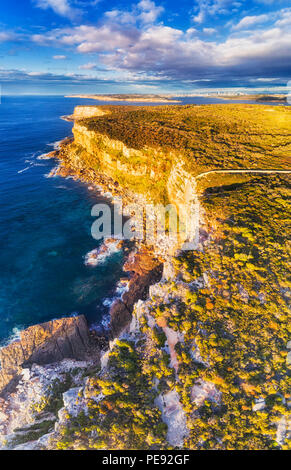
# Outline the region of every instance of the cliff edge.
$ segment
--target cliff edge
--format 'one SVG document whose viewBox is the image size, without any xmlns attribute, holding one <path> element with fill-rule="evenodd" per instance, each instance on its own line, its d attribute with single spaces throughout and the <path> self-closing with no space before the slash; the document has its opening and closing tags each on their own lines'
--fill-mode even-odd
<svg viewBox="0 0 291 470">
<path fill-rule="evenodd" d="M 19 341 L 15 341 L 0 349 L 0 361 L 1 365 L 0 376 L 0 395 L 4 395 L 17 385 L 22 369 L 29 367 L 33 364 L 44 365 L 59 362 L 64 359 L 87 360 L 99 355 L 98 344 L 91 339 L 85 316 L 81 315 L 76 317 L 64 318 L 33 326 L 21 331 Z"/>
</svg>

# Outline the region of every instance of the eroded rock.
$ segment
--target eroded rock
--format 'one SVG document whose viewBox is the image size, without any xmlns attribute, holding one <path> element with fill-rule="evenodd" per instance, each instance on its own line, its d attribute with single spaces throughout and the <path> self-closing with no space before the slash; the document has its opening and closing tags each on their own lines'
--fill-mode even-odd
<svg viewBox="0 0 291 470">
<path fill-rule="evenodd" d="M 0 349 L 0 360 L 1 364 L 0 379 L 0 395 L 10 391 L 17 385 L 23 368 L 29 367 L 33 364 L 44 365 L 62 361 L 64 359 L 86 360 L 98 355 L 99 351 L 97 342 L 92 340 L 85 317 L 83 315 L 75 317 L 64 318 L 29 327 L 21 332 L 20 340 L 12 343 Z"/>
</svg>

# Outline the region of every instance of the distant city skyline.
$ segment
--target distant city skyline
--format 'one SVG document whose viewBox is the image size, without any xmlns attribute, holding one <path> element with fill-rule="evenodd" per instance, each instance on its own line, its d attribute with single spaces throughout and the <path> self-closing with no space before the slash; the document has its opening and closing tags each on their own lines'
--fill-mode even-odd
<svg viewBox="0 0 291 470">
<path fill-rule="evenodd" d="M 291 9 L 289 0 L 253 0 L 241 1 L 219 0 L 182 0 L 177 3 L 172 0 L 162 1 L 141 0 L 136 2 L 92 0 L 10 0 L 1 8 L 0 35 L 0 83 L 3 94 L 58 94 L 103 93 L 189 93 L 228 88 L 233 89 L 272 90 L 282 93 L 291 77 Z"/>
</svg>

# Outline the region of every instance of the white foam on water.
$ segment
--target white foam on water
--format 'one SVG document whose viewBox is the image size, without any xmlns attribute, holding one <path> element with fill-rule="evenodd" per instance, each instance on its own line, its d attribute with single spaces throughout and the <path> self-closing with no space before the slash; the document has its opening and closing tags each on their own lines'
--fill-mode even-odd
<svg viewBox="0 0 291 470">
<path fill-rule="evenodd" d="M 87 266 L 95 267 L 106 262 L 108 258 L 112 256 L 114 254 L 120 251 L 119 245 L 119 241 L 114 241 L 110 242 L 104 242 L 101 246 L 100 248 L 97 248 L 91 251 L 85 255 L 84 260 L 84 264 Z"/>
<path fill-rule="evenodd" d="M 111 318 L 109 313 L 106 313 L 108 314 L 103 315 L 101 321 L 90 325 L 90 330 L 96 331 L 98 333 L 104 333 L 104 331 L 108 331 L 109 329 Z"/>
<path fill-rule="evenodd" d="M 67 186 L 63 185 L 58 185 L 54 187 L 57 189 L 69 189 Z"/>
<path fill-rule="evenodd" d="M 58 150 L 60 147 L 61 142 L 62 144 L 62 140 L 58 141 L 57 141 L 47 144 L 47 145 L 54 148 L 54 150 Z"/>
<path fill-rule="evenodd" d="M 113 297 L 109 298 L 105 298 L 102 303 L 105 308 L 106 306 L 109 310 L 110 309 L 114 303 L 118 300 L 122 299 L 124 293 L 128 291 L 129 289 L 129 279 L 123 279 L 125 280 L 120 280 L 117 284 Z M 105 330 L 109 329 L 111 319 L 110 314 L 107 314 L 102 317 L 101 324 Z"/>
<path fill-rule="evenodd" d="M 129 280 L 125 279 L 127 280 L 122 280 L 118 282 L 115 292 L 119 298 L 122 298 L 123 294 L 129 290 Z"/>
<path fill-rule="evenodd" d="M 49 152 L 47 153 L 42 154 L 37 157 L 37 160 L 48 160 L 54 157 L 50 156 L 51 154 L 51 152 Z"/>
<path fill-rule="evenodd" d="M 108 298 L 104 299 L 104 301 L 102 303 L 104 307 L 108 307 L 108 308 L 112 306 L 116 299 L 115 297 L 111 297 L 113 298 Z"/>
<path fill-rule="evenodd" d="M 17 173 L 20 174 L 30 169 L 32 167 L 30 166 L 27 167 L 23 169 L 18 171 Z"/>
<path fill-rule="evenodd" d="M 9 337 L 4 340 L 3 343 L 0 344 L 0 348 L 6 346 L 19 340 L 20 340 L 20 336 L 22 331 L 24 330 L 24 326 L 17 326 L 19 327 L 14 327 L 11 334 L 10 333 Z"/>
<path fill-rule="evenodd" d="M 106 329 L 108 329 L 110 325 L 111 318 L 109 314 L 105 315 L 104 315 L 101 321 L 102 326 Z"/>
<path fill-rule="evenodd" d="M 57 172 L 60 166 L 61 165 L 58 165 L 52 169 L 49 173 L 44 174 L 45 179 L 46 178 L 49 178 L 57 176 Z"/>
</svg>

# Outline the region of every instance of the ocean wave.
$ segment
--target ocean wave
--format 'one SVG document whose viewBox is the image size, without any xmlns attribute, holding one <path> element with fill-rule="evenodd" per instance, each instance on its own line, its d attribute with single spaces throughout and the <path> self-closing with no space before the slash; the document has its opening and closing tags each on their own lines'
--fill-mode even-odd
<svg viewBox="0 0 291 470">
<path fill-rule="evenodd" d="M 65 185 L 58 185 L 54 187 L 57 189 L 63 189 L 70 190 L 72 189 Z"/>
<path fill-rule="evenodd" d="M 104 307 L 111 307 L 117 299 L 118 300 L 122 300 L 124 293 L 128 292 L 129 288 L 129 284 L 130 280 L 128 279 L 123 279 L 118 282 L 116 287 L 114 293 L 113 297 L 109 298 L 105 298 L 102 303 Z"/>
<path fill-rule="evenodd" d="M 36 157 L 38 153 L 37 151 L 30 156 L 30 158 L 26 158 L 24 161 L 25 164 L 27 164 L 29 165 L 19 171 L 16 173 L 20 174 L 34 167 L 42 166 L 46 166 L 46 164 L 42 164 L 37 162 L 36 159 L 38 159 L 38 157 Z"/>
<path fill-rule="evenodd" d="M 129 284 L 130 280 L 128 279 L 121 279 L 117 284 L 117 285 L 115 289 L 113 297 L 109 298 L 105 298 L 102 303 L 104 307 L 108 308 L 110 311 L 110 309 L 116 301 L 121 300 L 122 300 L 123 296 L 125 292 L 128 292 L 129 288 Z M 111 318 L 110 313 L 106 313 L 106 314 L 102 316 L 101 323 L 102 328 L 106 331 L 110 330 L 109 329 Z"/>
<path fill-rule="evenodd" d="M 109 329 L 111 318 L 109 314 L 102 316 L 101 324 L 105 330 Z"/>
<path fill-rule="evenodd" d="M 47 152 L 49 153 L 40 154 L 42 155 L 37 156 L 37 160 L 48 160 L 54 158 L 51 155 L 52 152 Z"/>
<path fill-rule="evenodd" d="M 57 166 L 53 168 L 50 172 L 45 174 L 44 176 L 45 178 L 49 178 L 57 176 L 57 173 L 59 169 L 60 165 L 57 165 Z"/>
<path fill-rule="evenodd" d="M 7 346 L 10 344 L 20 340 L 21 333 L 24 329 L 24 326 L 16 326 L 18 327 L 14 327 L 11 334 L 4 340 L 0 344 L 0 348 L 3 347 Z"/>
<path fill-rule="evenodd" d="M 103 193 L 102 191 L 102 195 L 107 198 L 109 199 L 113 199 L 113 195 L 109 192 L 105 192 Z"/>
<path fill-rule="evenodd" d="M 86 254 L 84 258 L 84 264 L 87 266 L 95 267 L 106 262 L 108 258 L 112 256 L 112 255 L 121 251 L 120 242 L 119 240 L 115 240 L 111 241 L 106 240 L 101 246 L 101 247 L 95 249 Z"/>
<path fill-rule="evenodd" d="M 102 303 L 104 307 L 106 307 L 110 308 L 112 306 L 116 299 L 115 297 L 111 298 L 108 298 L 104 299 L 104 301 Z"/>
<path fill-rule="evenodd" d="M 117 299 L 118 300 L 122 300 L 124 293 L 128 292 L 129 288 L 129 279 L 123 279 L 118 282 L 116 287 L 114 293 L 113 297 L 104 299 L 103 302 L 103 306 L 107 307 L 111 307 Z"/>
<path fill-rule="evenodd" d="M 20 174 L 30 169 L 31 167 L 32 166 L 27 166 L 29 167 L 25 167 L 24 169 L 18 171 L 17 173 Z"/>
<path fill-rule="evenodd" d="M 49 146 L 54 148 L 54 150 L 59 150 L 61 144 L 63 140 L 64 139 L 50 143 L 46 144 Z"/>
<path fill-rule="evenodd" d="M 110 324 L 111 318 L 109 313 L 108 313 L 104 315 L 103 315 L 101 319 L 102 320 L 97 323 L 94 323 L 90 325 L 90 330 L 96 331 L 99 334 L 103 334 L 109 331 Z"/>
<path fill-rule="evenodd" d="M 115 293 L 121 298 L 122 298 L 123 294 L 129 291 L 129 279 L 123 279 L 118 282 Z"/>
</svg>

